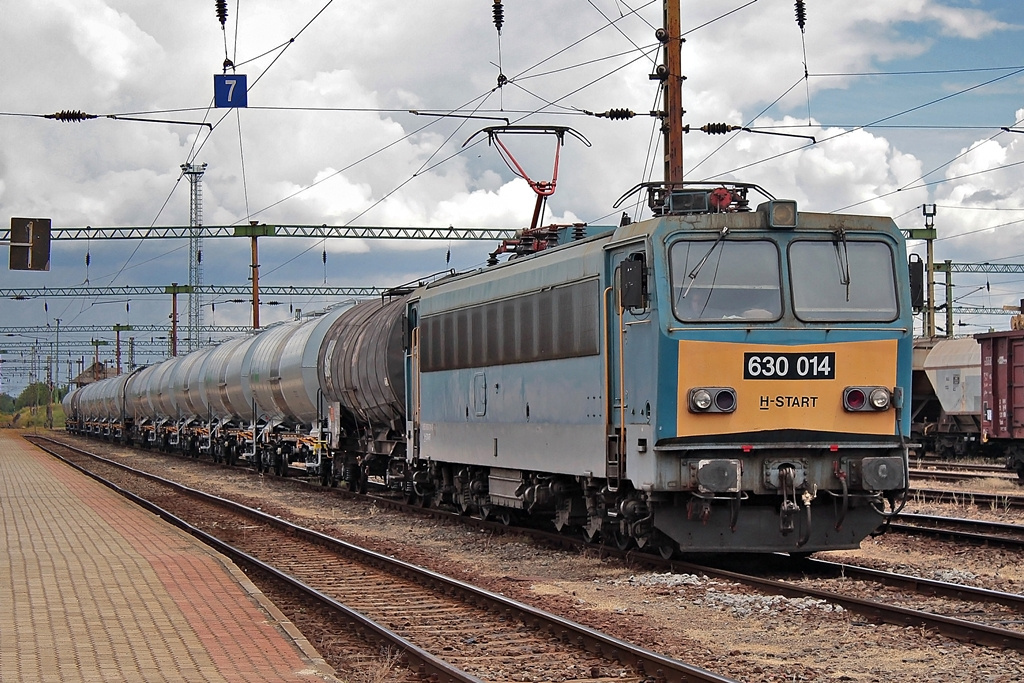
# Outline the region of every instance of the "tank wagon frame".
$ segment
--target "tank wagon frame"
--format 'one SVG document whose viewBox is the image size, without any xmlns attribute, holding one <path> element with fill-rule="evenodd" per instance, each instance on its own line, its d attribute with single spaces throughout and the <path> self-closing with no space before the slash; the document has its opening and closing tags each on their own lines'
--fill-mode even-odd
<svg viewBox="0 0 1024 683">
<path fill-rule="evenodd" d="M 793 201 L 776 200 L 755 185 L 717 184 L 655 184 L 646 188 L 654 218 L 613 228 L 547 226 L 541 241 L 524 232 L 507 262 L 331 312 L 313 321 L 289 324 L 78 390 L 64 399 L 71 429 L 91 434 L 286 472 L 290 463 L 301 464 L 324 484 L 362 489 L 373 477 L 422 505 L 450 504 L 471 515 L 547 520 L 557 528 L 626 547 L 712 552 L 798 552 L 855 547 L 898 508 L 907 488 L 912 326 L 905 244 L 892 219 L 800 212 Z M 749 193 L 762 193 L 767 201 L 750 208 Z"/>
</svg>

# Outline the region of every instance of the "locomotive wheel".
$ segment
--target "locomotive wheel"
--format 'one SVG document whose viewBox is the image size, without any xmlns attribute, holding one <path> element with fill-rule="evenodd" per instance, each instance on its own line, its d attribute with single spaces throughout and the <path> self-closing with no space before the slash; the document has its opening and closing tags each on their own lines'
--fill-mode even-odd
<svg viewBox="0 0 1024 683">
<path fill-rule="evenodd" d="M 672 559 L 676 554 L 678 546 L 674 541 L 666 539 L 661 542 L 658 547 L 658 552 L 661 557 L 666 560 Z"/>
<path fill-rule="evenodd" d="M 627 551 L 635 545 L 634 539 L 627 534 L 622 532 L 620 529 L 616 528 L 612 534 L 612 540 L 616 548 L 621 551 Z"/>
<path fill-rule="evenodd" d="M 600 530 L 592 530 L 586 527 L 582 529 L 584 540 L 589 544 L 596 544 L 600 542 L 602 537 Z"/>
<path fill-rule="evenodd" d="M 507 508 L 502 508 L 496 515 L 497 519 L 502 525 L 507 526 L 511 526 L 513 522 L 513 516 L 512 511 Z"/>
</svg>

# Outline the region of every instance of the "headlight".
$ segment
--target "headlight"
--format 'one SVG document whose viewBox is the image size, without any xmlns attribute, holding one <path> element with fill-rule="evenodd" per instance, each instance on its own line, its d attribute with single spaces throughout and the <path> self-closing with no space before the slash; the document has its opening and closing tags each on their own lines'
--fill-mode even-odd
<svg viewBox="0 0 1024 683">
<path fill-rule="evenodd" d="M 869 397 L 871 405 L 877 410 L 884 410 L 890 405 L 890 394 L 888 390 L 880 387 L 872 390 Z"/>
<path fill-rule="evenodd" d="M 702 387 L 690 389 L 688 396 L 688 403 L 691 412 L 700 413 L 730 413 L 735 411 L 737 404 L 737 396 L 734 389 L 727 387 Z"/>
<path fill-rule="evenodd" d="M 707 410 L 711 405 L 712 400 L 709 391 L 702 389 L 694 391 L 691 395 L 691 402 L 692 406 L 701 411 Z"/>
</svg>

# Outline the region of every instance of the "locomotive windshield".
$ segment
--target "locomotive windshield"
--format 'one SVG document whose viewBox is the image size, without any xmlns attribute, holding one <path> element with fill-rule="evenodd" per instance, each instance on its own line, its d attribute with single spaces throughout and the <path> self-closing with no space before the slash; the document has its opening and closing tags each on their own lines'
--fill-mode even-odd
<svg viewBox="0 0 1024 683">
<path fill-rule="evenodd" d="M 671 248 L 670 257 L 675 315 L 682 321 L 760 320 L 765 321 L 779 319 L 782 309 L 781 284 L 778 247 L 773 241 L 761 240 L 719 239 L 717 240 L 688 240 L 676 242 Z"/>
<path fill-rule="evenodd" d="M 880 241 L 857 241 L 844 239 L 829 241 L 797 240 L 789 246 L 789 267 L 792 286 L 794 311 L 797 317 L 806 321 L 862 321 L 885 322 L 895 320 L 898 315 L 893 251 L 887 243 Z"/>
</svg>

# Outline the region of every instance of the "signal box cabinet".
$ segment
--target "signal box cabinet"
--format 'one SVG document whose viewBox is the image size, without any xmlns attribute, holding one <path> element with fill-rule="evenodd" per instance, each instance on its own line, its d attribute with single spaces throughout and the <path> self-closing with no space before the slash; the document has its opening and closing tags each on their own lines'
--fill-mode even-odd
<svg viewBox="0 0 1024 683">
<path fill-rule="evenodd" d="M 1024 329 L 974 335 L 981 345 L 982 423 L 982 439 L 1016 439 L 1024 437 Z"/>
</svg>

